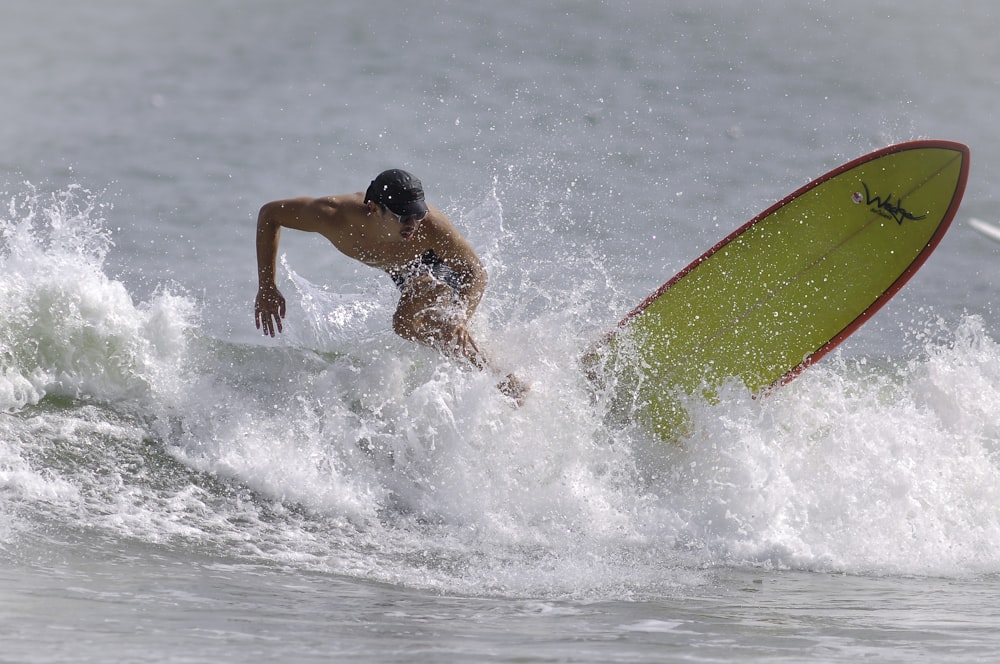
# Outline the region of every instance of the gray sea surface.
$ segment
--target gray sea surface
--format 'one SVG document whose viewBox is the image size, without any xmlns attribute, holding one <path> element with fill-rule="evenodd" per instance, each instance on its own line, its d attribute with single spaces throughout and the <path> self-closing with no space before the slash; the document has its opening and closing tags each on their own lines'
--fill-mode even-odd
<svg viewBox="0 0 1000 664">
<path fill-rule="evenodd" d="M 993 2 L 785 1 L 466 2 L 179 0 L 173 2 L 10 0 L 0 23 L 0 662 L 711 662 L 986 661 L 996 658 L 1000 553 L 1000 310 L 1000 247 L 971 229 L 969 217 L 1000 222 L 1000 142 L 993 117 L 1000 95 L 1000 12 Z M 920 138 L 959 140 L 971 148 L 971 175 L 962 208 L 937 251 L 897 297 L 829 357 L 765 400 L 728 388 L 717 403 L 691 404 L 693 430 L 680 446 L 666 446 L 635 425 L 609 420 L 580 371 L 579 355 L 647 295 L 727 234 L 781 198 L 842 163 L 887 145 Z M 478 250 L 491 278 L 472 331 L 496 362 L 532 383 L 530 400 L 513 410 L 487 375 L 466 371 L 390 333 L 397 291 L 385 275 L 344 258 L 317 236 L 285 231 L 278 284 L 290 302 L 284 335 L 270 340 L 253 328 L 255 214 L 269 200 L 357 191 L 389 166 L 410 169 Z"/>
</svg>

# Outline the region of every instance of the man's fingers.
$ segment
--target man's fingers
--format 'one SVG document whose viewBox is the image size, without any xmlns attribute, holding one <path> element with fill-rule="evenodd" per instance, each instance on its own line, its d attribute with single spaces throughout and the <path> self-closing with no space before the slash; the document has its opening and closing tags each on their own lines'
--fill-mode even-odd
<svg viewBox="0 0 1000 664">
<path fill-rule="evenodd" d="M 255 325 L 258 330 L 262 330 L 265 335 L 275 337 L 275 329 L 279 332 L 283 331 L 281 320 L 285 314 L 285 303 L 282 301 L 278 303 L 277 311 L 257 309 L 255 311 Z"/>
</svg>

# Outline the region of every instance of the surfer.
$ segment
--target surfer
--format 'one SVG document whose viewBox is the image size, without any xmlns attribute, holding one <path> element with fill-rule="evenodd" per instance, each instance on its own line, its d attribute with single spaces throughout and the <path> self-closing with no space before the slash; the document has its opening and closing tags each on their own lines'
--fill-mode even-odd
<svg viewBox="0 0 1000 664">
<path fill-rule="evenodd" d="M 256 240 L 259 288 L 255 301 L 255 324 L 266 336 L 281 332 L 287 305 L 274 280 L 281 227 L 322 234 L 343 254 L 387 273 L 400 290 L 400 299 L 393 317 L 393 331 L 403 338 L 430 346 L 447 356 L 462 359 L 478 369 L 487 370 L 493 368 L 468 331 L 468 322 L 479 304 L 487 283 L 487 273 L 472 247 L 439 209 L 426 204 L 420 180 L 404 170 L 392 169 L 380 173 L 364 192 L 315 198 L 297 198 L 267 202 L 259 211 Z M 520 404 L 528 387 L 513 374 L 506 375 L 497 387 Z"/>
</svg>

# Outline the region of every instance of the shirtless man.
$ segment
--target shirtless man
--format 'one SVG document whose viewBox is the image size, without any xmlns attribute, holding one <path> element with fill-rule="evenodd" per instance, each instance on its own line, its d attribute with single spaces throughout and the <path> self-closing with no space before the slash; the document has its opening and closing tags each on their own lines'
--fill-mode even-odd
<svg viewBox="0 0 1000 664">
<path fill-rule="evenodd" d="M 343 254 L 388 273 L 402 294 L 393 317 L 393 331 L 403 338 L 434 347 L 447 356 L 461 358 L 482 371 L 492 367 L 468 332 L 468 323 L 482 297 L 488 279 L 484 267 L 472 248 L 441 211 L 426 204 L 420 180 L 405 171 L 393 168 L 378 175 L 365 192 L 316 198 L 298 198 L 268 202 L 259 211 L 256 240 L 259 287 L 255 302 L 255 324 L 266 336 L 281 332 L 287 305 L 275 282 L 275 267 L 281 227 L 322 234 Z M 500 390 L 520 403 L 528 388 L 511 373 L 498 384 Z"/>
</svg>

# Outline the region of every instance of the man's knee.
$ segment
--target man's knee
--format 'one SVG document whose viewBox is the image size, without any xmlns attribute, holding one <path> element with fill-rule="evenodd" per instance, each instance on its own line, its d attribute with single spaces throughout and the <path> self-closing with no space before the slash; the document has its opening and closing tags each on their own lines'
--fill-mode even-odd
<svg viewBox="0 0 1000 664">
<path fill-rule="evenodd" d="M 456 325 L 455 315 L 451 310 L 439 307 L 432 307 L 415 312 L 404 309 L 397 310 L 393 318 L 393 330 L 399 337 L 433 347 L 439 348 L 449 339 L 454 336 Z"/>
<path fill-rule="evenodd" d="M 394 333 L 403 338 L 411 341 L 415 341 L 419 340 L 413 314 L 397 309 L 393 317 L 392 324 Z"/>
</svg>

